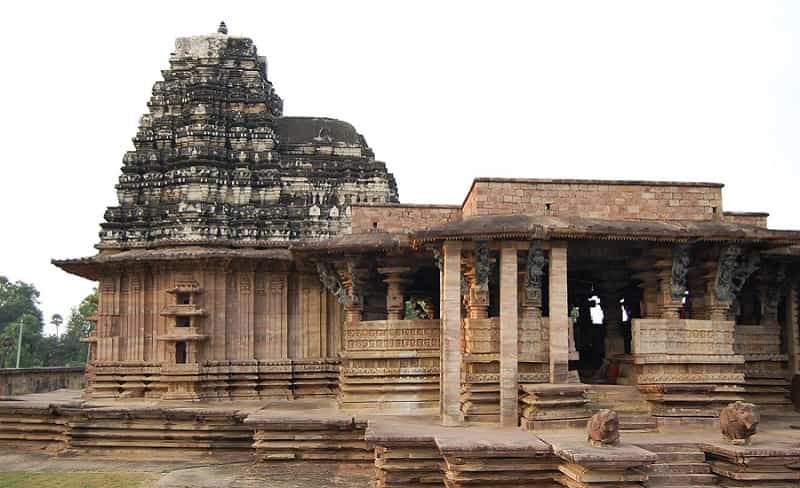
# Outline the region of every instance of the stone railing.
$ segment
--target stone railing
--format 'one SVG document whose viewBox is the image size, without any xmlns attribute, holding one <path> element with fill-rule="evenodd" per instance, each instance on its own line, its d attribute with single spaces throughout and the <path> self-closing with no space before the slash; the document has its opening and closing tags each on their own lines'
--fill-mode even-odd
<svg viewBox="0 0 800 488">
<path fill-rule="evenodd" d="M 56 367 L 12 369 L 0 369 L 0 395 L 7 396 L 47 392 L 62 389 L 81 389 L 85 387 L 84 367 Z"/>
</svg>

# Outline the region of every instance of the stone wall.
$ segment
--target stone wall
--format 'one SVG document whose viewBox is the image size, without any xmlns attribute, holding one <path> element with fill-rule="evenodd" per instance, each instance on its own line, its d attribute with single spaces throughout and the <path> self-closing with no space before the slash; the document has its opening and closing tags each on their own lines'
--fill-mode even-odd
<svg viewBox="0 0 800 488">
<path fill-rule="evenodd" d="M 431 225 L 442 224 L 460 218 L 462 209 L 456 205 L 403 205 L 387 204 L 385 205 L 352 205 L 352 211 L 351 224 L 353 233 L 359 233 L 377 230 L 402 233 L 422 229 Z"/>
<path fill-rule="evenodd" d="M 656 220 L 712 220 L 714 215 L 722 212 L 722 185 L 714 183 L 694 183 L 582 180 L 501 179 L 489 178 L 477 178 L 474 182 L 463 204 L 463 216 L 513 214 L 546 215 L 609 219 Z"/>
<path fill-rule="evenodd" d="M 767 228 L 768 213 L 758 212 L 724 212 L 724 221 L 727 223 L 731 223 L 756 226 L 758 227 Z"/>
<path fill-rule="evenodd" d="M 82 389 L 85 385 L 84 367 L 54 367 L 47 368 L 0 369 L 0 395 L 5 396 L 47 392 L 62 389 Z"/>
</svg>

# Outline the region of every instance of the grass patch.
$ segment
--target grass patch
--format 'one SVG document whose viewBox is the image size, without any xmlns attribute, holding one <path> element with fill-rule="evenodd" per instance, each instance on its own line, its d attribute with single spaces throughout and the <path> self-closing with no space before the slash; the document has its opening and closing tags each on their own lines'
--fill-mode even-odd
<svg viewBox="0 0 800 488">
<path fill-rule="evenodd" d="M 0 477 L 0 488 L 135 488 L 144 487 L 146 482 L 157 479 L 158 475 L 150 473 L 108 472 L 1 472 Z"/>
</svg>

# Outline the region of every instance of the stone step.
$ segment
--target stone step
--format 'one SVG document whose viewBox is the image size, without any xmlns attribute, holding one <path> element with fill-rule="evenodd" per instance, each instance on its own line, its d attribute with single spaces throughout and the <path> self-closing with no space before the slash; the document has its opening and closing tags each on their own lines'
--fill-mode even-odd
<svg viewBox="0 0 800 488">
<path fill-rule="evenodd" d="M 618 412 L 619 416 L 619 426 L 620 430 L 630 432 L 652 432 L 657 430 L 657 423 L 655 419 L 648 414 L 630 414 L 626 412 Z"/>
<path fill-rule="evenodd" d="M 672 475 L 651 475 L 644 485 L 648 488 L 662 488 L 680 486 L 680 487 L 695 486 L 702 486 L 717 485 L 718 476 L 711 474 L 676 474 Z"/>
<path fill-rule="evenodd" d="M 647 472 L 651 477 L 668 475 L 670 476 L 678 474 L 711 474 L 711 467 L 704 462 L 694 463 L 662 463 L 659 455 L 659 462 L 646 466 L 642 471 Z"/>
<path fill-rule="evenodd" d="M 700 451 L 675 451 L 673 452 L 656 452 L 658 459 L 657 463 L 672 464 L 682 464 L 705 463 L 705 454 Z"/>
</svg>

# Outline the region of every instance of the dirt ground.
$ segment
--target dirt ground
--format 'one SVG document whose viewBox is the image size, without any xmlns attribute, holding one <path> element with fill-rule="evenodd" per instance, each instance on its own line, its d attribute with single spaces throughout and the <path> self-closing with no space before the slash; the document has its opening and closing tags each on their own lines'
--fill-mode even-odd
<svg viewBox="0 0 800 488">
<path fill-rule="evenodd" d="M 158 461 L 127 460 L 86 456 L 74 457 L 52 456 L 44 452 L 23 451 L 3 449 L 0 453 L 0 488 L 182 488 L 315 488 L 330 487 L 343 488 L 368 487 L 373 473 L 370 465 L 352 467 L 321 463 L 285 463 L 265 465 L 255 465 L 252 461 L 239 459 L 229 460 L 222 459 L 189 461 L 166 460 Z"/>
</svg>

